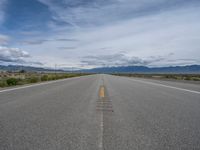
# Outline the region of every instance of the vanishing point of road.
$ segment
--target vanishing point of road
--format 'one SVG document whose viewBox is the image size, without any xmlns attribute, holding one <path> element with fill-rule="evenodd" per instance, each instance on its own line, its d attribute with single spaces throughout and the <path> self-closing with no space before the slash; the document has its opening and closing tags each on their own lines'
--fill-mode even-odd
<svg viewBox="0 0 200 150">
<path fill-rule="evenodd" d="M 92 75 L 26 86 L 2 90 L 0 92 L 0 150 L 200 150 L 200 84 L 195 84 L 178 82 L 122 77 L 100 74 L 102 75 Z"/>
</svg>

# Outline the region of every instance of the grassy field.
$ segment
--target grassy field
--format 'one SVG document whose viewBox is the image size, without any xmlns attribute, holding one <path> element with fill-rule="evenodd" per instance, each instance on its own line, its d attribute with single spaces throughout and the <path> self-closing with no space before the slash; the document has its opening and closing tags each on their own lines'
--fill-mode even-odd
<svg viewBox="0 0 200 150">
<path fill-rule="evenodd" d="M 42 73 L 15 73 L 1 72 L 0 75 L 0 86 L 1 88 L 6 87 L 20 85 L 28 84 L 33 83 L 48 81 L 62 79 L 75 77 L 87 75 L 89 74 L 75 73 Z"/>
<path fill-rule="evenodd" d="M 168 79 L 181 80 L 185 80 L 196 81 L 200 81 L 200 74 L 130 74 L 132 73 L 128 74 L 116 74 L 118 73 L 112 75 L 122 76 L 133 77 L 149 78 L 158 79 Z"/>
</svg>

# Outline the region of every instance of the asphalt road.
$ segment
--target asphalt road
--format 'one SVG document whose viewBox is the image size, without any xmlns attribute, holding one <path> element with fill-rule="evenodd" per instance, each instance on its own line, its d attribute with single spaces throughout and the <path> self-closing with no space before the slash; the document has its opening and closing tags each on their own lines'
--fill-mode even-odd
<svg viewBox="0 0 200 150">
<path fill-rule="evenodd" d="M 90 75 L 76 78 L 13 89 L 8 89 L 0 92 L 0 150 L 200 150 L 200 84 L 192 84 L 153 80 L 121 77 L 106 75 Z"/>
</svg>

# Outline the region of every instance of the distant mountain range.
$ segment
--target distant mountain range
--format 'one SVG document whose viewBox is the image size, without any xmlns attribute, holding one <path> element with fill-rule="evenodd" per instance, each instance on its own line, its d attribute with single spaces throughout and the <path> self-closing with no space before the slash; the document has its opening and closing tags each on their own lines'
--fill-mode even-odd
<svg viewBox="0 0 200 150">
<path fill-rule="evenodd" d="M 181 66 L 163 67 L 154 67 L 136 66 L 130 66 L 112 67 L 104 67 L 100 68 L 86 69 L 75 71 L 74 72 L 93 73 L 200 73 L 200 65 L 191 65 L 189 66 Z M 15 71 L 24 70 L 30 72 L 54 72 L 55 70 L 56 69 L 49 69 L 37 67 L 26 66 L 22 66 L 12 65 L 6 66 L 0 65 L 0 72 L 1 70 L 6 71 Z M 61 69 L 60 70 L 56 70 L 58 72 L 69 72 Z"/>
<path fill-rule="evenodd" d="M 191 65 L 189 66 L 182 66 L 164 67 L 156 67 L 152 68 L 143 66 L 130 66 L 112 67 L 94 68 L 95 69 L 82 70 L 82 72 L 101 73 L 200 73 L 200 65 Z"/>
</svg>

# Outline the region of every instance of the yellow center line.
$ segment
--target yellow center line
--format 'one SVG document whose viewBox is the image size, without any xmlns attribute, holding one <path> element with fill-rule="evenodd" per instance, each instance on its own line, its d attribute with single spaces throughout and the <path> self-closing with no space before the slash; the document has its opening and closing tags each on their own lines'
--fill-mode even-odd
<svg viewBox="0 0 200 150">
<path fill-rule="evenodd" d="M 105 90 L 104 86 L 101 86 L 99 92 L 99 96 L 100 98 L 104 98 L 105 96 Z"/>
</svg>

